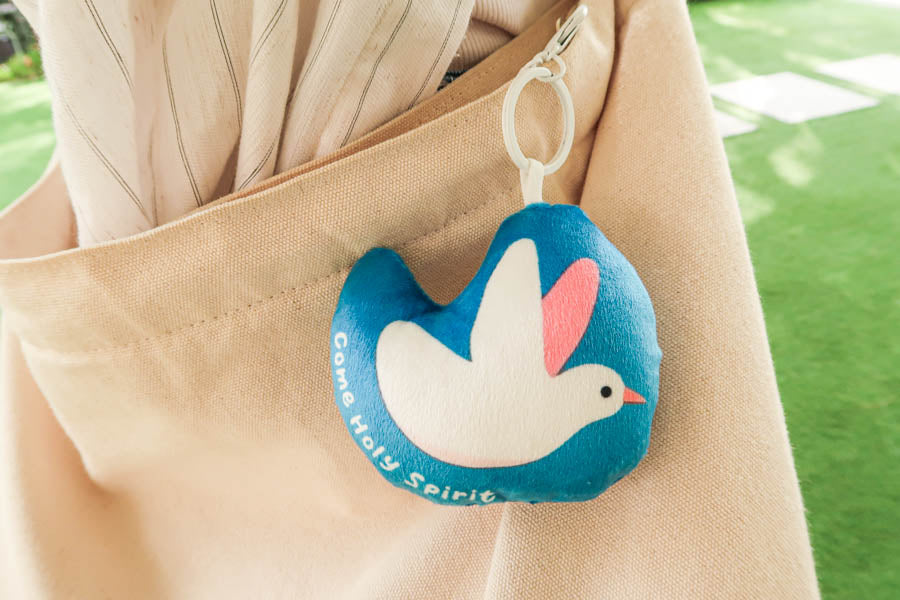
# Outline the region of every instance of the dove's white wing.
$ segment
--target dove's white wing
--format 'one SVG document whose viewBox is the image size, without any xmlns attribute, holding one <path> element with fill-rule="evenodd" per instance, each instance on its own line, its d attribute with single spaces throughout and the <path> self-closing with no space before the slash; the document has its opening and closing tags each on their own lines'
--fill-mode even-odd
<svg viewBox="0 0 900 600">
<path fill-rule="evenodd" d="M 450 463 L 472 466 L 494 466 L 520 464 L 546 454 L 561 443 L 544 434 L 529 434 L 530 429 L 547 430 L 547 420 L 536 416 L 534 403 L 553 396 L 545 388 L 551 381 L 543 364 L 543 319 L 536 247 L 532 240 L 522 239 L 508 248 L 489 278 L 471 333 L 471 361 L 462 358 L 413 321 L 394 321 L 380 333 L 376 351 L 376 367 L 379 386 L 384 404 L 397 426 L 416 446 L 435 457 Z"/>
<path fill-rule="evenodd" d="M 395 321 L 385 328 L 379 339 L 376 351 L 376 364 L 379 386 L 385 407 L 396 425 L 413 444 L 435 458 L 453 464 L 475 467 L 509 466 L 529 462 L 549 453 L 573 433 L 567 430 L 563 436 L 557 435 L 560 423 L 533 409 L 535 400 L 557 398 L 545 388 L 550 381 L 542 366 L 522 371 L 515 362 L 505 365 L 503 372 L 471 362 L 457 355 L 417 324 L 409 321 Z"/>
<path fill-rule="evenodd" d="M 523 238 L 510 245 L 496 266 L 487 283 L 471 334 L 471 356 L 474 363 L 482 365 L 489 364 L 527 370 L 537 368 L 544 369 L 543 346 L 543 313 L 537 250 L 532 239 Z"/>
<path fill-rule="evenodd" d="M 447 435 L 446 424 L 475 417 L 470 414 L 461 414 L 474 409 L 471 402 L 465 402 L 475 393 L 472 364 L 451 350 L 416 323 L 408 321 L 395 321 L 387 326 L 380 335 L 376 350 L 376 367 L 379 386 L 385 406 L 398 427 L 423 450 Z"/>
</svg>

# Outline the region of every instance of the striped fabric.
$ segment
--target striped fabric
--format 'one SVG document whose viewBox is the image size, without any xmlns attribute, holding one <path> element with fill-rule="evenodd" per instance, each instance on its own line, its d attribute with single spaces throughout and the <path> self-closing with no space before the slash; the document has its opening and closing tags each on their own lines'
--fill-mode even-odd
<svg viewBox="0 0 900 600">
<path fill-rule="evenodd" d="M 113 0 L 19 0 L 19 7 L 39 33 L 52 94 L 58 153 L 77 221 L 79 244 L 86 245 L 127 236 L 164 224 L 230 192 L 249 188 L 266 178 L 333 151 L 367 133 L 435 93 L 454 56 L 456 69 L 469 67 L 519 33 L 552 4 L 547 0 L 507 3 L 496 0 L 442 0 L 437 2 L 318 0 L 162 0 L 126 3 Z"/>
</svg>

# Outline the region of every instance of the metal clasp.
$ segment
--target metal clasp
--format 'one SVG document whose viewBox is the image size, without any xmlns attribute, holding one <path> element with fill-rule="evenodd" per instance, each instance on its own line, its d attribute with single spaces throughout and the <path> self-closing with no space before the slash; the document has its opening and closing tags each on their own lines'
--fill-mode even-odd
<svg viewBox="0 0 900 600">
<path fill-rule="evenodd" d="M 558 26 L 557 34 L 548 42 L 541 54 L 549 60 L 563 52 L 567 48 L 584 21 L 588 13 L 588 7 L 583 5 L 578 5 L 564 22 Z"/>
</svg>

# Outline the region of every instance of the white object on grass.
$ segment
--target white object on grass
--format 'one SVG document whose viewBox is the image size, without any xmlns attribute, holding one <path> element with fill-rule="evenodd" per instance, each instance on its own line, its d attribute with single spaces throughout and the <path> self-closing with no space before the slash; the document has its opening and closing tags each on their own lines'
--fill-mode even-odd
<svg viewBox="0 0 900 600">
<path fill-rule="evenodd" d="M 711 91 L 714 96 L 753 111 L 761 113 L 786 123 L 799 123 L 813 119 L 840 114 L 877 105 L 878 101 L 870 97 L 790 72 L 783 72 L 711 86 Z"/>
<path fill-rule="evenodd" d="M 715 121 L 721 137 L 725 138 L 755 131 L 758 128 L 756 124 L 748 122 L 723 112 L 715 110 Z"/>
<path fill-rule="evenodd" d="M 893 94 L 900 94 L 900 56 L 889 54 L 880 54 L 860 58 L 825 64 L 816 69 L 820 73 L 880 91 Z"/>
<path fill-rule="evenodd" d="M 877 5 L 900 9 L 900 0 L 855 0 L 860 3 Z"/>
</svg>

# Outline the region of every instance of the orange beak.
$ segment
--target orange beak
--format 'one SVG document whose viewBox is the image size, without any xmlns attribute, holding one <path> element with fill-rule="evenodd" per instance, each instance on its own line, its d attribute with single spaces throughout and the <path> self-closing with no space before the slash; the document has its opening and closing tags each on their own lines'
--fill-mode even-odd
<svg viewBox="0 0 900 600">
<path fill-rule="evenodd" d="M 643 404 L 647 401 L 639 394 L 631 389 L 626 387 L 624 391 L 623 400 L 624 404 Z"/>
</svg>

